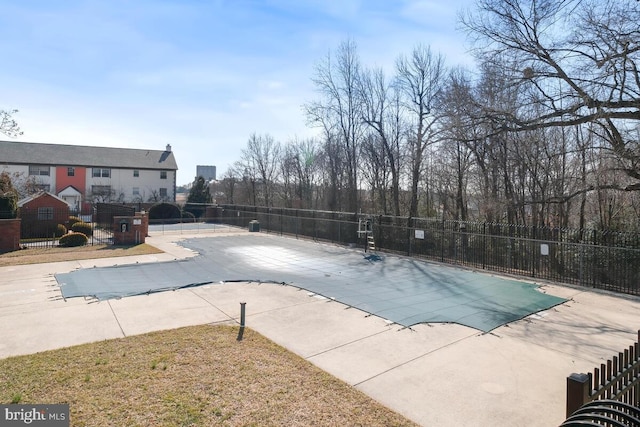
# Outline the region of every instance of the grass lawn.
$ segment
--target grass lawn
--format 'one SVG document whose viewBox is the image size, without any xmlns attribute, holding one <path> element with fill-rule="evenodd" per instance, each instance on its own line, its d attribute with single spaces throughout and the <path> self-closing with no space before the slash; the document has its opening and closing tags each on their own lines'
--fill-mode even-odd
<svg viewBox="0 0 640 427">
<path fill-rule="evenodd" d="M 0 267 L 6 266 L 53 262 L 68 261 L 84 259 L 115 257 L 139 255 L 161 253 L 162 251 L 154 247 L 147 244 L 140 244 L 129 246 L 97 245 L 77 247 L 67 247 L 33 248 L 22 249 L 17 251 L 0 254 Z"/>
<path fill-rule="evenodd" d="M 412 426 L 416 425 L 355 389 L 253 331 L 246 328 L 242 342 L 237 340 L 238 326 L 204 325 L 104 341 L 30 355 L 0 359 L 0 403 L 70 404 L 72 426 L 304 426 Z M 151 246 L 143 244 L 131 247 L 89 246 L 77 248 L 33 248 L 0 255 L 0 266 L 76 260 L 162 252 Z"/>
<path fill-rule="evenodd" d="M 72 426 L 312 426 L 406 426 L 415 425 L 357 390 L 249 329 L 245 330 L 244 339 L 237 342 L 238 326 L 205 325 L 151 333 L 0 360 L 0 403 L 69 403 Z"/>
</svg>

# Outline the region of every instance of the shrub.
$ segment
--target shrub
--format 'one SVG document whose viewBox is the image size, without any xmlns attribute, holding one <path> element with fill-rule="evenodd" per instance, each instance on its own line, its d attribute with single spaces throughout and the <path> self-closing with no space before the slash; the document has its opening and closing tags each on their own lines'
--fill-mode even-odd
<svg viewBox="0 0 640 427">
<path fill-rule="evenodd" d="M 64 247 L 74 247 L 87 245 L 88 239 L 86 235 L 82 233 L 75 232 L 73 233 L 67 234 L 63 236 L 59 239 L 59 246 Z"/>
<path fill-rule="evenodd" d="M 68 233 L 66 232 L 68 231 L 65 225 L 61 224 L 57 224 L 55 232 L 55 237 L 59 237 L 63 236 Z"/>
<path fill-rule="evenodd" d="M 195 222 L 195 215 L 192 213 L 187 211 L 183 211 L 182 214 L 183 223 L 184 222 Z"/>
<path fill-rule="evenodd" d="M 149 210 L 149 220 L 179 219 L 181 218 L 180 208 L 176 205 L 169 203 L 160 203 L 152 206 Z"/>
<path fill-rule="evenodd" d="M 0 219 L 13 219 L 17 217 L 17 198 L 12 195 L 0 195 Z"/>
<path fill-rule="evenodd" d="M 74 224 L 78 222 L 82 222 L 82 221 L 79 217 L 75 216 L 69 216 L 68 223 L 69 224 Z"/>
<path fill-rule="evenodd" d="M 86 236 L 91 236 L 93 231 L 92 228 L 91 224 L 84 222 L 80 221 L 75 223 L 71 226 L 72 231 L 83 234 Z"/>
<path fill-rule="evenodd" d="M 10 175 L 4 171 L 0 175 L 0 219 L 12 219 L 17 217 L 18 211 L 18 194 L 12 184 Z"/>
</svg>

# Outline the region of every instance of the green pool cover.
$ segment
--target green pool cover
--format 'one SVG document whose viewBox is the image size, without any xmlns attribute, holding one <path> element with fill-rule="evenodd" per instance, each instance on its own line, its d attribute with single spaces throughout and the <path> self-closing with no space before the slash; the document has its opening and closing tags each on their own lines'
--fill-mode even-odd
<svg viewBox="0 0 640 427">
<path fill-rule="evenodd" d="M 393 255 L 365 253 L 360 250 L 296 239 L 250 233 L 246 235 L 190 239 L 181 244 L 201 254 L 189 260 L 86 269 L 55 275 L 65 298 L 84 296 L 102 300 L 215 283 L 225 286 L 233 286 L 232 282 L 244 281 L 281 283 L 307 290 L 404 326 L 410 326 L 421 323 L 457 323 L 488 332 L 500 326 L 562 303 L 563 299 L 540 292 L 536 285 Z"/>
</svg>

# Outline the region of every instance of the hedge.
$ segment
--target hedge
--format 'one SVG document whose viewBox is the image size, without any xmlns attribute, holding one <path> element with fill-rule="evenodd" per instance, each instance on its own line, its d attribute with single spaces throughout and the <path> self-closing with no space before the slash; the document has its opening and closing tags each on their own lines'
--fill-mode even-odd
<svg viewBox="0 0 640 427">
<path fill-rule="evenodd" d="M 81 233 L 74 232 L 74 233 L 67 234 L 63 236 L 59 239 L 59 247 L 74 247 L 87 245 L 88 239 L 85 234 Z"/>
</svg>

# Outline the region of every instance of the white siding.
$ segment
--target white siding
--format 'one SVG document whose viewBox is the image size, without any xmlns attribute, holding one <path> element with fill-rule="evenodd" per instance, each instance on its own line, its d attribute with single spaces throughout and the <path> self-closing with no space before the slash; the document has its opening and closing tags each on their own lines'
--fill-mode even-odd
<svg viewBox="0 0 640 427">
<path fill-rule="evenodd" d="M 20 181 L 26 180 L 29 176 L 29 165 L 14 165 L 2 164 L 0 167 L 0 172 L 6 172 L 10 174 L 15 188 L 19 188 L 21 185 Z M 49 176 L 35 176 L 35 182 L 39 185 L 49 185 L 50 191 L 54 191 L 56 182 L 55 181 L 56 167 L 50 167 L 50 172 Z M 16 174 L 20 177 L 17 179 L 15 178 Z"/>
<path fill-rule="evenodd" d="M 110 178 L 100 177 L 93 177 L 92 170 L 89 168 L 87 172 L 87 191 L 90 192 L 93 185 L 110 185 L 113 192 L 113 198 L 117 201 L 121 194 L 124 202 L 134 202 L 138 201 L 147 202 L 154 193 L 159 194 L 161 188 L 167 188 L 167 200 L 171 201 L 175 200 L 174 188 L 175 178 L 175 171 L 166 170 L 167 179 L 160 179 L 161 174 L 161 170 L 147 170 L 139 169 L 139 176 L 134 177 L 134 169 L 111 169 Z M 139 188 L 139 195 L 133 195 L 133 187 Z"/>
</svg>

